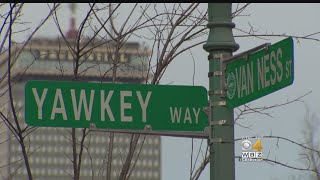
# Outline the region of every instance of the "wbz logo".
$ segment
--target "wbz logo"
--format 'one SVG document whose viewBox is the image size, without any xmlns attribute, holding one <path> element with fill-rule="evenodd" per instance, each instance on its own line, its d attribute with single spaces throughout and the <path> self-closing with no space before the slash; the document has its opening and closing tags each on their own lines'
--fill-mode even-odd
<svg viewBox="0 0 320 180">
<path fill-rule="evenodd" d="M 241 144 L 242 151 L 242 155 L 240 159 L 239 157 L 239 161 L 247 162 L 262 161 L 262 155 L 261 148 L 262 150 L 261 138 L 257 139 L 255 143 L 252 145 L 251 141 L 247 139 L 243 140 Z"/>
</svg>

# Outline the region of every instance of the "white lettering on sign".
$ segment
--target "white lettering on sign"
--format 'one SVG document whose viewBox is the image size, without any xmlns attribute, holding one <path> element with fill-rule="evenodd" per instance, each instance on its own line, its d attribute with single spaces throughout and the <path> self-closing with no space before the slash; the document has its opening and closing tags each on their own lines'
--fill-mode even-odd
<svg viewBox="0 0 320 180">
<path fill-rule="evenodd" d="M 171 119 L 172 123 L 175 123 L 176 120 L 178 124 L 179 122 L 180 124 L 181 110 L 181 106 L 179 109 L 179 113 L 176 107 L 174 108 L 174 112 L 172 112 L 172 107 L 170 107 L 170 111 Z"/>
<path fill-rule="evenodd" d="M 39 96 L 37 92 L 36 88 L 32 88 L 33 93 L 37 104 L 38 110 L 38 119 L 42 119 L 42 114 L 43 108 L 42 110 L 43 103 L 45 99 L 48 89 L 49 88 L 45 88 L 42 93 L 41 98 L 39 98 Z"/>
<path fill-rule="evenodd" d="M 271 86 L 272 85 L 274 85 L 275 84 L 277 79 L 276 76 L 276 65 L 275 67 L 276 59 L 276 55 L 274 51 L 272 51 L 270 55 L 270 66 L 271 72 L 274 74 L 270 75 Z"/>
<path fill-rule="evenodd" d="M 152 93 L 153 92 L 148 91 L 147 95 L 145 99 L 145 101 L 143 101 L 142 96 L 140 91 L 137 91 L 136 93 L 141 107 L 142 113 L 142 122 L 146 122 L 146 111 L 149 101 L 150 97 Z"/>
<path fill-rule="evenodd" d="M 189 122 L 191 125 L 192 121 L 190 114 L 189 108 L 186 108 L 184 120 L 184 123 L 186 123 L 186 121 L 190 121 Z"/>
<path fill-rule="evenodd" d="M 200 108 L 198 108 L 197 112 L 195 108 L 193 108 L 193 111 L 195 116 L 196 124 L 198 124 L 198 117 L 200 112 Z"/>
<path fill-rule="evenodd" d="M 170 111 L 171 121 L 173 124 L 176 123 L 180 124 L 181 112 L 182 114 L 182 109 L 180 106 L 179 111 L 177 107 L 170 107 L 169 109 Z M 184 124 L 188 121 L 189 124 L 192 124 L 193 121 L 191 116 L 190 109 L 188 106 L 185 110 L 185 112 L 183 122 Z M 192 108 L 193 112 L 194 118 L 195 123 L 198 124 L 198 119 L 200 111 L 200 108 Z"/>
<path fill-rule="evenodd" d="M 269 61 L 269 54 L 266 54 L 264 57 L 264 77 L 265 75 L 264 79 L 264 83 L 265 87 L 269 87 L 270 85 L 270 80 L 268 78 L 269 68 L 268 64 L 270 63 L 266 63 Z"/>
<path fill-rule="evenodd" d="M 253 62 L 251 60 L 251 63 L 246 65 L 240 66 L 238 72 L 238 68 L 235 69 L 236 73 L 236 82 L 237 86 L 238 98 L 249 95 L 249 94 L 254 92 L 253 66 Z"/>
<path fill-rule="evenodd" d="M 250 62 L 235 68 L 235 76 L 237 91 L 238 98 L 242 98 L 248 96 L 256 91 L 262 90 L 282 81 L 283 79 L 283 66 L 281 61 L 282 57 L 282 48 L 277 48 L 279 49 L 274 50 L 267 54 L 257 59 L 257 73 L 255 77 L 254 72 L 254 65 L 252 60 Z M 286 64 L 286 77 L 291 76 L 291 62 Z M 257 81 L 257 85 L 253 84 Z"/>
<path fill-rule="evenodd" d="M 56 89 L 56 91 L 54 101 L 53 107 L 51 115 L 51 120 L 54 120 L 55 116 L 55 114 L 60 113 L 58 114 L 62 114 L 64 120 L 67 120 L 67 118 L 64 102 L 61 91 L 61 89 Z M 59 100 L 60 104 L 60 108 L 57 107 L 58 103 Z"/>
<path fill-rule="evenodd" d="M 292 77 L 292 61 L 287 61 L 286 64 L 286 78 Z"/>
<path fill-rule="evenodd" d="M 280 71 L 279 74 L 277 72 L 277 81 L 280 82 L 282 81 L 282 64 L 280 60 L 282 57 L 282 52 L 281 48 L 278 48 L 277 51 L 277 64 L 279 68 Z"/>
<path fill-rule="evenodd" d="M 43 106 L 49 106 L 47 105 L 43 105 L 47 102 L 53 102 L 50 119 L 53 120 L 55 119 L 57 114 L 61 114 L 64 120 L 68 120 L 68 114 L 69 116 L 73 114 L 75 120 L 80 120 L 82 115 L 84 114 L 86 120 L 90 122 L 94 112 L 93 105 L 95 100 L 99 101 L 100 109 L 100 113 L 101 121 L 106 121 L 106 119 L 112 122 L 117 121 L 111 108 L 120 108 L 120 112 L 119 121 L 124 122 L 132 122 L 133 118 L 132 114 L 124 112 L 133 108 L 141 108 L 141 115 L 139 118 L 143 123 L 147 123 L 147 110 L 152 94 L 151 90 L 144 94 L 140 91 L 120 91 L 120 98 L 116 99 L 120 102 L 120 107 L 111 106 L 110 103 L 112 98 L 114 94 L 114 90 L 110 90 L 106 92 L 104 90 L 100 90 L 100 99 L 99 94 L 95 94 L 95 90 L 90 90 L 90 96 L 85 93 L 87 92 L 83 89 L 79 89 L 79 94 L 76 94 L 76 89 L 70 89 L 67 94 L 62 94 L 67 92 L 60 89 L 50 90 L 46 88 L 43 89 L 42 94 L 38 94 L 37 88 L 32 88 L 32 90 L 36 104 L 38 112 L 38 119 L 41 120 L 43 119 Z M 139 104 L 137 107 L 132 107 L 132 103 L 128 102 L 128 98 L 133 98 L 133 94 L 136 94 L 136 99 Z M 73 112 L 69 112 L 67 113 L 65 105 L 69 105 L 72 106 Z M 55 93 L 51 100 L 46 100 L 49 92 Z M 190 112 L 185 117 L 185 121 L 191 121 Z M 196 114 L 196 122 L 198 117 L 199 111 L 193 110 L 194 114 Z M 65 101 L 69 101 L 65 104 Z"/>
<path fill-rule="evenodd" d="M 101 90 L 101 107 L 100 105 L 101 109 L 101 121 L 105 121 L 105 111 L 106 109 L 110 120 L 111 121 L 115 121 L 115 120 L 114 116 L 112 112 L 109 104 L 114 91 L 113 90 L 109 91 L 108 95 L 105 101 L 104 97 L 105 95 L 105 94 L 104 90 Z"/>
<path fill-rule="evenodd" d="M 257 60 L 258 64 L 257 62 L 258 70 L 258 90 L 262 89 L 263 87 L 264 89 L 264 81 L 265 83 L 264 78 L 265 77 L 264 74 L 263 62 L 261 62 L 262 58 Z"/>
<path fill-rule="evenodd" d="M 90 100 L 89 107 L 88 106 L 86 97 L 85 90 L 82 89 L 80 92 L 80 97 L 79 102 L 77 107 L 77 102 L 76 98 L 75 91 L 74 89 L 70 89 L 71 93 L 73 108 L 74 112 L 75 120 L 80 120 L 81 111 L 82 107 L 82 103 L 84 107 L 86 120 L 90 121 L 91 119 L 92 108 L 94 97 L 95 90 L 91 90 L 90 96 Z"/>
<path fill-rule="evenodd" d="M 132 96 L 132 91 L 120 91 L 120 103 L 121 119 L 119 119 L 123 122 L 132 122 L 132 116 L 125 116 L 125 109 L 131 109 L 131 103 L 125 103 L 125 101 L 124 101 L 126 96 Z"/>
</svg>

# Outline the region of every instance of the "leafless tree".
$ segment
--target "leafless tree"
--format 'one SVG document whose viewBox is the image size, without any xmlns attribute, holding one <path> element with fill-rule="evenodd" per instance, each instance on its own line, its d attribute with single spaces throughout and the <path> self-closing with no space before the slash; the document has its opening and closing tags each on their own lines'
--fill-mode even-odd
<svg viewBox="0 0 320 180">
<path fill-rule="evenodd" d="M 1 126 L 5 125 L 12 134 L 15 140 L 19 142 L 23 158 L 16 162 L 22 161 L 24 162 L 28 177 L 28 179 L 32 179 L 32 173 L 30 167 L 28 158 L 33 152 L 28 152 L 27 145 L 26 137 L 34 128 L 25 125 L 18 119 L 17 114 L 17 110 L 14 103 L 14 99 L 12 91 L 15 82 L 11 78 L 11 69 L 18 57 L 24 47 L 33 36 L 49 18 L 57 8 L 59 5 L 53 7 L 44 18 L 44 20 L 37 25 L 33 31 L 29 36 L 27 40 L 20 45 L 19 51 L 13 53 L 13 50 L 17 45 L 12 38 L 14 33 L 18 33 L 24 31 L 15 32 L 13 25 L 26 23 L 19 20 L 22 15 L 22 9 L 25 3 L 2 3 L 0 7 L 3 11 L 2 10 L 1 19 L 2 23 L 0 33 L 1 40 L 0 49 L 1 55 L 7 54 L 7 56 L 1 56 L 6 58 L 0 60 L 0 66 L 1 71 L 0 83 L 2 87 L 7 82 L 7 88 L 1 93 L 0 97 L 8 96 L 9 101 L 1 104 L 2 107 L 4 106 L 9 108 L 2 108 L 0 113 L 1 121 Z M 7 166 L 11 164 L 6 164 L 1 167 Z M 5 129 L 4 127 L 0 127 L 0 129 Z M 8 141 L 7 139 L 0 143 Z M 9 175 L 10 178 L 13 174 L 13 173 Z"/>
<path fill-rule="evenodd" d="M 145 79 L 146 83 L 158 84 L 168 65 L 180 54 L 201 43 L 195 41 L 195 37 L 201 35 L 201 32 L 205 30 L 205 27 L 199 26 L 205 22 L 206 11 L 198 12 L 198 8 L 199 4 L 191 4 L 186 6 L 181 4 L 176 4 L 172 7 L 169 7 L 165 4 L 146 4 L 140 5 L 136 4 L 131 6 L 120 4 L 89 4 L 89 10 L 82 22 L 72 44 L 65 36 L 60 27 L 59 22 L 59 16 L 55 13 L 55 21 L 63 41 L 68 44 L 69 49 L 74 55 L 74 81 L 81 73 L 77 70 L 86 60 L 85 58 L 81 60 L 88 52 L 99 46 L 107 46 L 106 50 L 115 55 L 111 58 L 113 66 L 109 69 L 101 73 L 103 76 L 112 72 L 112 82 L 116 84 L 118 69 L 123 72 L 121 64 L 121 56 L 125 51 L 123 48 L 126 42 L 132 37 L 136 37 L 153 41 L 152 52 L 149 58 L 149 65 L 148 74 Z M 76 139 L 76 130 L 72 128 L 73 155 L 72 160 L 74 172 L 74 179 L 79 179 L 81 160 L 85 139 L 90 132 L 85 129 L 83 131 L 81 140 Z M 122 180 L 129 178 L 135 165 L 135 161 L 133 161 L 133 156 L 140 138 L 139 134 L 132 134 L 128 154 L 118 178 Z M 114 134 L 110 132 L 107 159 L 107 179 L 110 179 L 111 170 L 113 138 Z M 129 15 L 122 21 L 114 16 L 120 13 L 121 8 L 131 9 Z M 85 35 L 85 31 L 93 31 L 93 36 L 90 37 Z M 151 36 L 147 37 L 143 31 L 150 31 Z M 157 12 L 161 8 L 165 8 L 164 12 Z M 107 18 L 100 13 L 109 14 Z M 110 28 L 105 25 L 110 23 Z M 196 12 L 199 16 L 193 16 Z M 156 64 L 152 63 L 155 58 Z M 88 50 L 89 44 L 92 48 Z M 78 147 L 77 142 L 81 142 Z M 78 152 L 76 148 L 80 148 Z M 152 78 L 150 83 L 149 78 Z"/>
<path fill-rule="evenodd" d="M 307 164 L 308 168 L 313 170 L 314 172 L 315 173 L 305 175 L 310 177 L 309 178 L 309 179 L 320 180 L 320 147 L 319 149 L 320 142 L 319 135 L 320 131 L 319 126 L 320 128 L 320 120 L 316 113 L 312 113 L 310 112 L 310 108 L 305 104 L 306 113 L 303 121 L 305 125 L 303 129 L 303 136 L 305 141 L 305 145 L 311 149 L 302 150 L 301 155 L 300 153 L 301 158 L 305 164 Z M 317 150 L 315 151 L 312 150 Z"/>
</svg>

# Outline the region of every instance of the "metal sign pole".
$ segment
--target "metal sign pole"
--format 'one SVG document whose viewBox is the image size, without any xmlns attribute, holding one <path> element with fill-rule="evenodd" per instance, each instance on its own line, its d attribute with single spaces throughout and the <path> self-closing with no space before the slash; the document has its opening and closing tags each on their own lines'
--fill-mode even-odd
<svg viewBox="0 0 320 180">
<path fill-rule="evenodd" d="M 209 21 L 207 26 L 210 30 L 208 39 L 206 43 L 203 47 L 209 54 L 208 58 L 209 62 L 209 100 L 211 119 L 209 119 L 209 126 L 210 130 L 209 134 L 210 156 L 210 180 L 235 180 L 234 143 L 234 124 L 233 109 L 228 109 L 226 106 L 226 100 L 225 69 L 223 61 L 230 58 L 232 56 L 232 52 L 236 51 L 239 47 L 239 45 L 235 43 L 232 31 L 236 24 L 232 23 L 231 10 L 231 3 L 209 3 L 208 10 Z"/>
</svg>

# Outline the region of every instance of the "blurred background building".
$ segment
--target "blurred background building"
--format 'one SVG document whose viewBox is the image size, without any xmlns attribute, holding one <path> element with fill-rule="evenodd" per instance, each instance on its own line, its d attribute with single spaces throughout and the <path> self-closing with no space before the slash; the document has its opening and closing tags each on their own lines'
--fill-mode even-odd
<svg viewBox="0 0 320 180">
<path fill-rule="evenodd" d="M 114 46 L 113 42 L 109 42 L 103 43 L 102 39 L 93 39 L 85 49 L 86 53 L 80 58 L 81 65 L 79 66 L 78 75 L 74 77 L 75 55 L 63 38 L 49 39 L 45 38 L 32 39 L 22 50 L 22 45 L 16 44 L 12 49 L 12 53 L 14 64 L 11 70 L 11 82 L 13 85 L 13 93 L 14 103 L 17 113 L 18 119 L 23 128 L 27 127 L 24 120 L 24 86 L 28 80 L 72 81 L 72 80 L 110 83 L 113 78 L 113 74 L 112 70 L 114 58 L 119 57 L 117 66 L 116 83 L 145 83 L 147 78 L 148 64 L 149 50 L 143 47 L 137 42 L 128 42 L 123 45 L 117 57 L 114 53 Z M 67 128 L 44 128 L 31 128 L 28 135 L 25 140 L 27 145 L 27 150 L 29 154 L 29 160 L 34 179 L 59 180 L 72 179 L 73 169 L 71 160 L 72 154 L 71 129 Z M 103 132 L 90 132 L 86 139 L 81 168 L 80 179 L 105 179 L 106 173 L 106 162 L 109 139 L 109 133 Z M 160 160 L 161 155 L 160 151 L 161 143 L 159 136 L 147 136 L 145 139 L 141 136 L 133 160 L 137 158 L 138 153 L 140 153 L 130 180 L 160 180 L 161 167 Z M 3 124 L 0 125 L 1 141 L 2 143 L 0 151 L 0 168 L 1 176 L 6 177 L 12 175 L 10 179 L 21 180 L 27 179 L 27 173 L 25 168 L 19 143 L 7 127 Z M 127 155 L 131 138 L 130 134 L 123 134 L 115 133 L 114 142 L 111 179 L 115 180 L 119 175 Z M 78 33 L 76 29 L 74 16 L 72 17 L 69 31 L 65 35 L 70 46 L 74 47 L 75 39 Z M 0 74 L 7 72 L 7 53 L 0 54 Z M 5 108 L 9 99 L 8 94 L 0 99 L 2 109 L 6 109 L 10 111 L 9 107 Z M 7 79 L 2 79 L 0 84 L 1 93 L 7 90 Z M 81 46 L 89 42 L 89 38 L 81 40 Z M 82 133 L 77 130 L 78 139 Z M 144 142 L 143 148 L 140 148 L 143 140 Z M 97 44 L 103 44 L 97 47 Z"/>
</svg>

